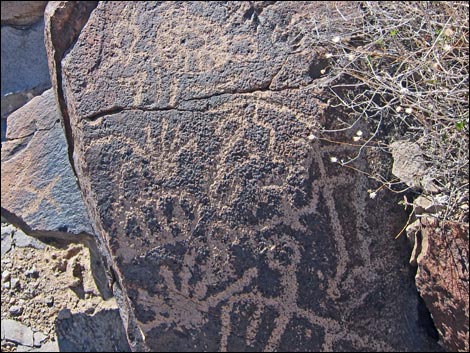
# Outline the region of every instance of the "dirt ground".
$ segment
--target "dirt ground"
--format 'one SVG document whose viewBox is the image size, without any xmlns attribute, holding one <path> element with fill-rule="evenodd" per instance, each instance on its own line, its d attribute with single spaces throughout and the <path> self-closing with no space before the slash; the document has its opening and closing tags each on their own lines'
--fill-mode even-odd
<svg viewBox="0 0 470 353">
<path fill-rule="evenodd" d="M 69 244 L 61 248 L 39 243 L 44 249 L 38 249 L 31 246 L 15 246 L 14 240 L 11 249 L 4 254 L 1 259 L 2 284 L 1 289 L 1 318 L 3 327 L 5 319 L 12 319 L 20 322 L 35 331 L 40 331 L 46 335 L 43 345 L 48 342 L 53 342 L 57 340 L 56 329 L 56 321 L 59 314 L 66 316 L 82 313 L 91 316 L 104 309 L 117 309 L 115 299 L 103 300 L 95 284 L 90 268 L 90 253 L 87 247 L 80 244 Z M 15 351 L 18 347 L 14 343 L 2 340 L 1 351 Z M 6 225 L 2 223 L 2 233 L 4 233 Z M 3 243 L 4 234 L 2 234 L 2 247 Z"/>
</svg>

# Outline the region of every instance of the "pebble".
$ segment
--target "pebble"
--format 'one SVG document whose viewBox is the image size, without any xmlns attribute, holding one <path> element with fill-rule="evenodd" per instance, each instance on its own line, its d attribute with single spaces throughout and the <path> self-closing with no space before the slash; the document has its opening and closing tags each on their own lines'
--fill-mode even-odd
<svg viewBox="0 0 470 353">
<path fill-rule="evenodd" d="M 10 280 L 11 274 L 11 272 L 7 270 L 3 271 L 1 276 L 2 278 L 2 282 L 6 282 Z"/>
<path fill-rule="evenodd" d="M 20 287 L 20 280 L 17 278 L 12 278 L 10 282 L 11 286 L 11 289 L 16 289 Z"/>
<path fill-rule="evenodd" d="M 48 307 L 52 307 L 54 304 L 54 297 L 52 296 L 50 296 L 46 298 L 45 301 L 45 302 Z"/>
<path fill-rule="evenodd" d="M 35 278 L 39 278 L 39 271 L 37 270 L 35 265 L 34 265 L 24 273 L 28 277 Z"/>
<path fill-rule="evenodd" d="M 20 316 L 23 312 L 23 307 L 18 305 L 14 305 L 10 307 L 9 312 L 11 316 Z"/>
</svg>

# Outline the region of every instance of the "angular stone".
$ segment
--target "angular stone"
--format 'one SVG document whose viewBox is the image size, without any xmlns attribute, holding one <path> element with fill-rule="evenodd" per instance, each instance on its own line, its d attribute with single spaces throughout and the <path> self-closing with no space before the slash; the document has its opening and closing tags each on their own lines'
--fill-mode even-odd
<svg viewBox="0 0 470 353">
<path fill-rule="evenodd" d="M 17 321 L 8 319 L 4 320 L 2 318 L 1 322 L 2 330 L 2 339 L 26 346 L 33 347 L 33 331 L 28 327 Z"/>
<path fill-rule="evenodd" d="M 35 98 L 22 108 L 11 115 L 8 119 L 7 141 L 2 144 L 1 157 L 1 201 L 2 215 L 13 223 L 17 223 L 27 230 L 29 234 L 56 235 L 77 235 L 83 233 L 93 234 L 90 225 L 76 181 L 68 160 L 66 142 L 59 118 L 52 89 L 39 96 Z"/>
<path fill-rule="evenodd" d="M 59 315 L 55 323 L 58 342 L 61 351 L 70 352 L 126 352 L 130 351 L 125 332 L 118 310 L 103 309 L 91 316 L 83 313 L 78 313 L 71 315 Z"/>
<path fill-rule="evenodd" d="M 13 241 L 16 247 L 31 247 L 37 249 L 44 249 L 46 245 L 37 239 L 33 237 L 26 235 L 22 230 L 18 229 L 14 231 L 13 240 Z"/>
<path fill-rule="evenodd" d="M 315 38 L 316 24 L 306 14 L 329 12 L 332 21 L 342 21 L 340 12 L 327 2 L 230 2 L 226 3 L 190 2 L 100 2 L 65 58 L 49 50 L 56 71 L 56 84 L 75 167 L 84 197 L 116 273 L 116 292 L 133 350 L 195 351 L 294 350 L 437 350 L 420 323 L 417 294 L 413 287 L 413 274 L 405 255 L 409 250 L 405 239 L 394 240 L 407 218 L 391 194 L 370 199 L 367 189 L 376 189 L 365 176 L 330 162 L 331 157 L 352 152 L 347 145 L 331 145 L 308 137 L 338 117 L 329 115 L 328 96 L 316 83 L 328 63 Z M 54 34 L 46 28 L 46 43 L 54 43 Z M 342 11 L 355 11 L 356 5 L 342 4 Z M 53 15 L 45 20 L 52 28 L 55 20 Z"/>
<path fill-rule="evenodd" d="M 44 42 L 44 21 L 42 20 L 27 29 L 22 29 L 5 26 L 1 26 L 1 95 L 3 96 L 9 93 L 13 93 L 34 88 L 39 86 L 50 85 L 49 72 L 46 53 Z"/>
<path fill-rule="evenodd" d="M 438 188 L 428 176 L 425 162 L 422 150 L 417 143 L 406 141 L 396 141 L 389 146 L 391 150 L 394 162 L 393 161 L 392 173 L 403 182 L 412 188 L 422 189 L 428 192 L 433 193 L 438 192 Z"/>
<path fill-rule="evenodd" d="M 11 316 L 20 316 L 23 312 L 23 307 L 21 306 L 14 305 L 9 308 L 9 312 Z"/>
<path fill-rule="evenodd" d="M 1 1 L 1 25 L 27 26 L 33 24 L 37 22 L 43 18 L 44 10 L 47 4 L 47 1 Z"/>
<path fill-rule="evenodd" d="M 10 225 L 6 226 L 2 225 L 4 224 L 2 222 L 1 231 L 1 256 L 2 256 L 10 251 L 12 246 L 12 236 L 14 229 L 14 227 Z"/>
<path fill-rule="evenodd" d="M 469 252 L 468 248 L 469 238 L 469 230 L 468 225 L 454 222 L 438 222 L 434 219 L 425 216 L 422 220 L 422 241 L 420 254 L 418 258 L 418 270 L 416 276 L 416 285 L 431 314 L 443 344 L 448 351 L 469 351 Z"/>
<path fill-rule="evenodd" d="M 39 331 L 37 332 L 35 332 L 33 336 L 34 338 L 34 346 L 36 347 L 40 347 L 43 341 L 44 342 L 47 338 L 48 336 L 43 333 Z"/>
</svg>

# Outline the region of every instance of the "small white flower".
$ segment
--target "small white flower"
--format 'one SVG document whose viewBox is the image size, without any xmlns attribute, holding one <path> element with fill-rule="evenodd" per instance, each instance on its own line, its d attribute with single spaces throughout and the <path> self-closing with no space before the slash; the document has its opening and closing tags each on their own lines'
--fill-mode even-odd
<svg viewBox="0 0 470 353">
<path fill-rule="evenodd" d="M 372 199 L 376 199 L 374 198 L 378 195 L 377 194 L 376 192 L 371 192 L 370 194 L 369 192 L 369 197 Z"/>
<path fill-rule="evenodd" d="M 401 105 L 400 107 L 399 105 L 396 109 L 396 112 L 400 112 L 402 109 Z"/>
<path fill-rule="evenodd" d="M 316 138 L 316 136 L 312 134 L 311 134 L 306 138 L 310 141 L 314 141 Z"/>
<path fill-rule="evenodd" d="M 332 39 L 333 43 L 339 43 L 341 40 L 342 39 L 338 36 L 337 36 Z"/>
<path fill-rule="evenodd" d="M 353 136 L 353 141 L 357 142 L 362 138 L 360 136 Z"/>
<path fill-rule="evenodd" d="M 359 129 L 356 133 L 357 136 L 362 136 L 363 134 L 364 133 L 360 130 Z"/>
<path fill-rule="evenodd" d="M 403 87 L 400 89 L 400 93 L 405 94 L 409 93 L 409 90 L 405 87 Z"/>
<path fill-rule="evenodd" d="M 405 113 L 410 114 L 411 114 L 413 110 L 411 109 L 413 108 L 409 107 L 405 109 Z"/>
<path fill-rule="evenodd" d="M 326 53 L 325 56 L 325 58 L 329 59 L 329 58 L 333 57 L 333 54 L 331 53 Z"/>
<path fill-rule="evenodd" d="M 452 50 L 452 46 L 448 44 L 445 44 L 443 48 L 445 51 L 448 51 Z"/>
<path fill-rule="evenodd" d="M 321 75 L 322 74 L 325 74 L 326 70 L 324 69 L 320 70 Z"/>
<path fill-rule="evenodd" d="M 355 58 L 354 54 L 350 53 L 352 54 L 348 54 L 347 57 L 349 61 L 353 61 Z"/>
<path fill-rule="evenodd" d="M 339 160 L 335 157 L 330 157 L 330 161 L 333 163 L 337 163 L 338 161 Z"/>
</svg>

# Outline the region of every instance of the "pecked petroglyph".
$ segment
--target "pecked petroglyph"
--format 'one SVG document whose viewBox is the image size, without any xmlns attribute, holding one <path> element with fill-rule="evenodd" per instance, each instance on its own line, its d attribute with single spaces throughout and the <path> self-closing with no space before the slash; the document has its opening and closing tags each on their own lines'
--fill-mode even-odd
<svg viewBox="0 0 470 353">
<path fill-rule="evenodd" d="M 332 350 L 359 349 L 392 350 L 419 344 L 419 330 L 403 322 L 412 322 L 417 303 L 393 296 L 398 288 L 407 292 L 406 273 L 394 259 L 399 249 L 388 236 L 397 227 L 381 223 L 393 207 L 376 205 L 366 192 L 369 181 L 364 177 L 330 162 L 330 157 L 349 153 L 351 147 L 310 140 L 326 122 L 336 119 L 330 108 L 310 66 L 325 52 L 306 36 L 316 26 L 307 15 L 330 5 L 311 3 L 230 3 L 224 4 L 190 3 L 99 3 L 74 46 L 62 61 L 63 84 L 73 137 L 75 166 L 86 203 L 109 254 L 128 307 L 148 349 L 187 350 Z M 396 315 L 406 318 L 397 323 Z"/>
</svg>

